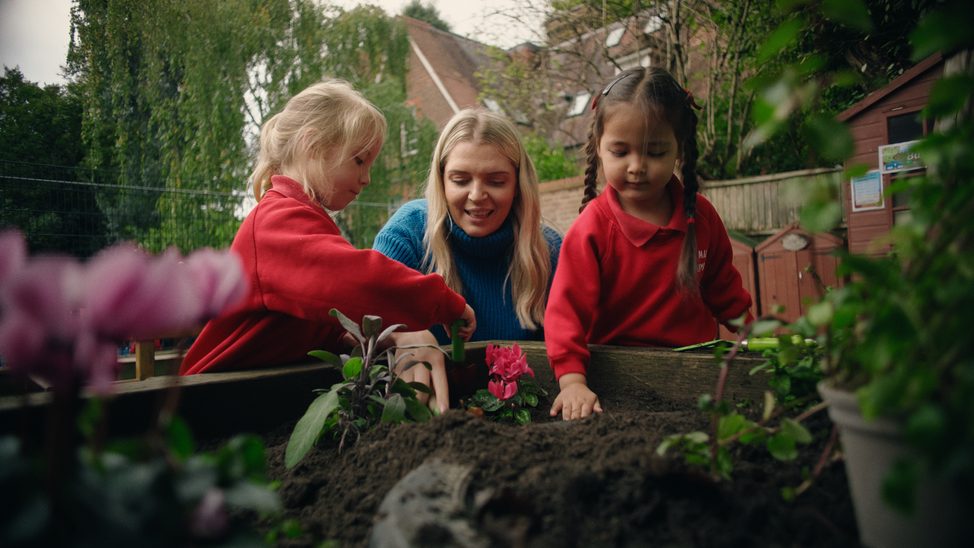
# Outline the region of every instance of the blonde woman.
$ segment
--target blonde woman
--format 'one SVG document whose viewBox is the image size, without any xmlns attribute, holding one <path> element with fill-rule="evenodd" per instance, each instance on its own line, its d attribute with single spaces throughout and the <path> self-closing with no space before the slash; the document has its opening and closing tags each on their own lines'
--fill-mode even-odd
<svg viewBox="0 0 974 548">
<path fill-rule="evenodd" d="M 451 289 L 460 293 L 477 312 L 477 326 L 470 340 L 543 340 L 542 326 L 549 285 L 556 267 L 562 237 L 553 229 L 542 224 L 536 173 L 513 124 L 504 117 L 483 109 L 467 109 L 456 114 L 443 129 L 434 151 L 424 199 L 411 201 L 401 207 L 375 238 L 374 249 L 420 272 L 440 274 Z M 432 383 L 441 407 L 445 410 L 446 378 L 439 359 L 432 372 Z M 426 343 L 434 336 L 441 345 L 449 340 L 443 328 L 434 325 Z M 420 377 L 431 374 L 422 368 L 411 369 Z M 398 343 L 419 342 L 400 335 Z"/>
<path fill-rule="evenodd" d="M 358 250 L 345 240 L 327 211 L 339 211 L 352 202 L 370 181 L 370 169 L 383 143 L 387 121 L 377 109 L 347 83 L 333 80 L 312 85 L 289 100 L 283 110 L 263 124 L 258 155 L 252 179 L 258 203 L 240 226 L 231 248 L 240 257 L 252 287 L 246 302 L 230 314 L 209 321 L 188 352 L 181 366 L 181 374 L 277 365 L 306 359 L 307 352 L 314 349 L 342 350 L 345 331 L 329 311 L 335 307 L 357 322 L 365 314 L 380 314 L 388 324 L 402 323 L 414 329 L 428 329 L 433 323 L 450 323 L 459 318 L 467 321 L 466 339 L 475 330 L 476 319 L 470 306 L 438 276 L 419 273 L 372 250 Z"/>
</svg>

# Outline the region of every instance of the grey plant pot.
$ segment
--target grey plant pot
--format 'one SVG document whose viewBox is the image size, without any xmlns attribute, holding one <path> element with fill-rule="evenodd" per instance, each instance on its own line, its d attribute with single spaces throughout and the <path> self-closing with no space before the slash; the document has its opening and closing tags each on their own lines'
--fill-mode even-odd
<svg viewBox="0 0 974 548">
<path fill-rule="evenodd" d="M 837 389 L 823 382 L 818 384 L 818 391 L 829 406 L 828 410 L 833 423 L 838 426 L 861 542 L 870 548 L 895 548 L 969 546 L 974 530 L 973 521 L 956 489 L 935 478 L 922 478 L 917 487 L 915 509 L 912 515 L 906 515 L 889 506 L 882 500 L 881 489 L 884 478 L 896 459 L 912 454 L 901 434 L 901 423 L 883 417 L 869 422 L 863 418 L 854 393 Z"/>
</svg>

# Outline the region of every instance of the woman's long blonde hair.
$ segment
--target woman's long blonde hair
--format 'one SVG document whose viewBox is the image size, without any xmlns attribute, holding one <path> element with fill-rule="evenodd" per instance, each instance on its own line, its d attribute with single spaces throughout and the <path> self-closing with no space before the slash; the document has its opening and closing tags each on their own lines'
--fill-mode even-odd
<svg viewBox="0 0 974 548">
<path fill-rule="evenodd" d="M 304 185 L 305 192 L 314 199 L 316 198 L 312 182 L 327 179 L 328 172 L 342 162 L 366 149 L 382 146 L 387 127 L 384 115 L 348 83 L 342 80 L 326 80 L 308 87 L 290 99 L 282 111 L 268 119 L 262 126 L 256 165 L 250 177 L 255 197 L 259 201 L 271 185 L 271 176 L 286 172 L 295 174 L 295 178 Z"/>
<path fill-rule="evenodd" d="M 428 205 L 428 218 L 424 242 L 426 271 L 439 273 L 453 290 L 462 293 L 462 284 L 448 242 L 452 222 L 445 194 L 444 172 L 447 158 L 456 145 L 463 142 L 492 145 L 514 165 L 517 178 L 517 190 L 511 211 L 514 234 L 514 247 L 512 259 L 504 283 L 510 280 L 516 313 L 522 328 L 534 330 L 542 325 L 551 269 L 550 251 L 542 230 L 537 174 L 513 124 L 503 116 L 481 109 L 465 109 L 454 115 L 443 130 L 434 150 L 425 195 Z"/>
</svg>

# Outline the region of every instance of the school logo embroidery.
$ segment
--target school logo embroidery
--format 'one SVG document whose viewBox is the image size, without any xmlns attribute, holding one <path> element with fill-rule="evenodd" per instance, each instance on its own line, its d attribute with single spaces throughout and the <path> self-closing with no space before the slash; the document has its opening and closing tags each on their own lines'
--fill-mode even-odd
<svg viewBox="0 0 974 548">
<path fill-rule="evenodd" d="M 701 273 L 705 270 L 706 264 L 707 254 L 707 250 L 698 250 L 698 258 L 697 273 Z"/>
</svg>

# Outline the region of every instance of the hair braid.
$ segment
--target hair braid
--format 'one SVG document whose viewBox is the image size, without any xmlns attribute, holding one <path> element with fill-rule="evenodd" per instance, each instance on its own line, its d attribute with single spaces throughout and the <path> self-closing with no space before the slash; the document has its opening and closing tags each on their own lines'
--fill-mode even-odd
<svg viewBox="0 0 974 548">
<path fill-rule="evenodd" d="M 681 164 L 681 172 L 684 188 L 684 211 L 688 222 L 687 227 L 687 232 L 682 250 L 677 272 L 678 280 L 683 287 L 692 293 L 697 293 L 699 289 L 696 277 L 697 262 L 696 213 L 696 198 L 699 187 L 696 171 L 696 166 L 698 155 L 698 148 L 696 139 L 697 117 L 690 104 L 686 106 L 690 128 L 688 135 L 683 144 L 683 156 Z"/>
<path fill-rule="evenodd" d="M 585 149 L 586 157 L 586 166 L 584 174 L 584 193 L 581 204 L 579 208 L 579 214 L 584 210 L 588 202 L 596 198 L 598 194 L 597 189 L 597 176 L 599 161 L 597 153 L 597 141 L 595 128 L 597 124 L 598 116 L 594 116 L 591 124 Z"/>
</svg>

